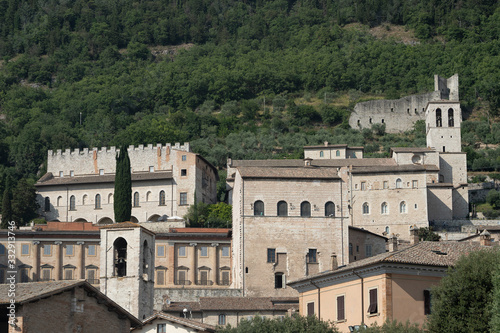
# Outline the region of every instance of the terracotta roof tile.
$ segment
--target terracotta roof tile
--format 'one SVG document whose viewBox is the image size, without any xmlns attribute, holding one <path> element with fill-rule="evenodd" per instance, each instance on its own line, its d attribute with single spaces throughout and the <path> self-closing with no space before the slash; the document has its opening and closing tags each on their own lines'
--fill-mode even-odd
<svg viewBox="0 0 500 333">
<path fill-rule="evenodd" d="M 339 179 L 339 177 L 336 169 L 326 168 L 304 167 L 300 167 L 290 168 L 288 167 L 276 168 L 246 167 L 237 168 L 243 178 L 297 178 L 320 179 Z"/>
<path fill-rule="evenodd" d="M 164 311 L 171 312 L 182 311 L 182 309 L 187 308 L 191 311 L 225 310 L 254 311 L 275 310 L 287 311 L 289 309 L 298 309 L 298 298 L 288 297 L 281 298 L 277 297 L 273 298 L 274 297 L 200 297 L 199 302 L 194 302 L 172 303 L 169 307 L 164 307 Z"/>
<path fill-rule="evenodd" d="M 216 332 L 216 327 L 208 324 L 203 323 L 193 320 L 185 318 L 181 318 L 164 313 L 160 312 L 156 312 L 151 316 L 147 318 L 143 321 L 143 326 L 152 323 L 156 319 L 161 319 L 187 327 L 197 330 L 199 332 Z"/>
</svg>

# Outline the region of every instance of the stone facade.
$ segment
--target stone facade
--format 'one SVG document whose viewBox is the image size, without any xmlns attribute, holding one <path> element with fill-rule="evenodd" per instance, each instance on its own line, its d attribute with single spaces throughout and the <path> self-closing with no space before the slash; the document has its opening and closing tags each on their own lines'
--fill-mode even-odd
<svg viewBox="0 0 500 333">
<path fill-rule="evenodd" d="M 416 121 L 421 120 L 425 120 L 427 104 L 432 101 L 446 100 L 451 101 L 459 101 L 458 82 L 458 74 L 446 79 L 436 75 L 434 77 L 434 83 L 435 89 L 433 92 L 417 95 L 407 96 L 397 100 L 376 100 L 357 103 L 349 119 L 349 125 L 354 129 L 370 128 L 374 124 L 385 124 L 387 132 L 394 133 L 407 131 L 412 129 Z"/>
<path fill-rule="evenodd" d="M 216 185 L 218 178 L 217 170 L 201 156 L 191 152 L 188 143 L 181 145 L 177 144 L 173 145 L 164 145 L 132 146 L 128 148 L 132 172 L 132 221 L 156 221 L 162 216 L 182 216 L 186 214 L 188 207 L 196 201 L 208 203 L 216 203 Z M 39 213 L 48 221 L 90 221 L 101 224 L 113 223 L 114 219 L 113 201 L 116 154 L 119 150 L 114 147 L 109 148 L 105 147 L 99 150 L 97 148 L 80 150 L 48 151 L 47 173 L 36 184 L 38 192 L 37 200 L 41 208 Z"/>
</svg>

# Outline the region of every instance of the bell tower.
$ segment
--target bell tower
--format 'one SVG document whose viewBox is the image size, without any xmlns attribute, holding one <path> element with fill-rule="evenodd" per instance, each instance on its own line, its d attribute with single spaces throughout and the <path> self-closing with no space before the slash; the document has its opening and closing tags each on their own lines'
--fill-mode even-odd
<svg viewBox="0 0 500 333">
<path fill-rule="evenodd" d="M 461 152 L 461 129 L 462 115 L 459 101 L 435 101 L 428 103 L 426 113 L 426 136 L 427 146 L 433 148 L 439 152 Z"/>
<path fill-rule="evenodd" d="M 154 252 L 155 234 L 135 223 L 129 222 L 124 222 L 109 225 L 105 225 L 100 228 L 101 239 L 100 266 L 100 287 L 102 292 L 141 321 L 153 313 L 154 279 Z"/>
</svg>

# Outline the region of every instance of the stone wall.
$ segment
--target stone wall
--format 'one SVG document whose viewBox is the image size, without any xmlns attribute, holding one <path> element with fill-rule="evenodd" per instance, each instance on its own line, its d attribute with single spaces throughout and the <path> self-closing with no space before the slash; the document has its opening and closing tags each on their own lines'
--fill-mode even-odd
<svg viewBox="0 0 500 333">
<path fill-rule="evenodd" d="M 189 288 L 191 289 L 183 288 L 155 288 L 154 293 L 154 311 L 161 311 L 163 306 L 167 304 L 167 300 L 170 300 L 172 302 L 198 302 L 200 297 L 242 297 L 242 289 L 197 289 Z"/>
</svg>

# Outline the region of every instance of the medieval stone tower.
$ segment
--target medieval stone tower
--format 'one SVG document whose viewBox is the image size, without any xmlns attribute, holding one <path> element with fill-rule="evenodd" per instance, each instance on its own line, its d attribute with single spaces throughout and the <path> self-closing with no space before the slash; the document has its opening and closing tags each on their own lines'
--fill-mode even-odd
<svg viewBox="0 0 500 333">
<path fill-rule="evenodd" d="M 462 121 L 460 103 L 459 102 L 441 101 L 436 101 L 434 102 L 429 102 L 426 111 L 426 125 L 427 145 L 435 149 L 440 152 L 461 152 L 461 123 Z"/>
<path fill-rule="evenodd" d="M 153 313 L 154 277 L 154 254 L 155 234 L 137 224 L 129 222 L 125 222 L 104 226 L 100 229 L 101 237 L 101 251 L 100 255 L 101 269 L 100 287 L 102 292 L 139 319 L 142 320 Z"/>
</svg>

